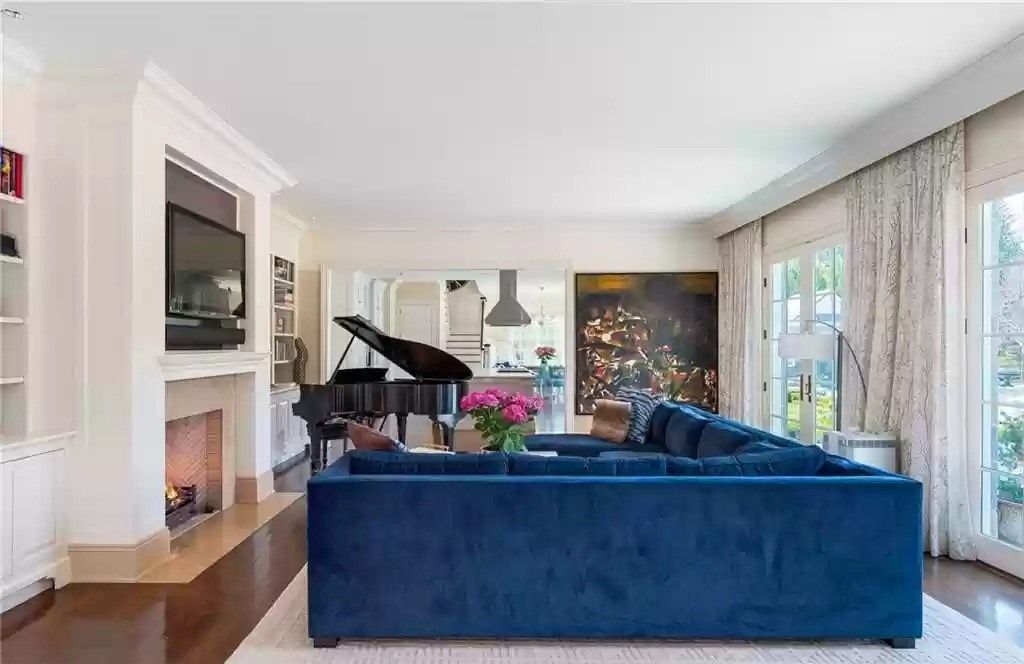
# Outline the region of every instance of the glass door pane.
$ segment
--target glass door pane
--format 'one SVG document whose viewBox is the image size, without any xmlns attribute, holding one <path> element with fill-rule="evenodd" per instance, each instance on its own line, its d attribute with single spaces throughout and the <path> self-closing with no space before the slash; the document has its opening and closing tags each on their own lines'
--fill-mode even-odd
<svg viewBox="0 0 1024 664">
<path fill-rule="evenodd" d="M 980 267 L 981 303 L 981 432 L 978 468 L 974 472 L 980 473 L 981 534 L 1013 547 L 1024 547 L 1024 192 L 987 201 L 982 208 L 982 253 Z"/>
<path fill-rule="evenodd" d="M 799 257 L 773 264 L 770 273 L 770 288 L 771 298 L 769 310 L 770 320 L 768 328 L 770 332 L 768 348 L 770 372 L 768 384 L 769 402 L 768 410 L 770 429 L 780 435 L 799 438 L 801 431 L 801 399 L 803 372 L 800 360 L 780 358 L 778 351 L 778 341 L 780 334 L 797 333 L 801 330 L 801 269 Z"/>
<path fill-rule="evenodd" d="M 814 313 L 813 333 L 834 336 L 837 328 L 841 330 L 841 289 L 843 274 L 844 252 L 842 246 L 830 246 L 822 249 L 814 253 Z M 814 408 L 814 425 L 813 442 L 823 443 L 825 433 L 837 428 L 836 419 L 837 390 L 834 359 L 815 359 L 814 364 L 813 404 Z"/>
<path fill-rule="evenodd" d="M 835 335 L 833 328 L 842 326 L 842 282 L 844 275 L 844 252 L 842 246 L 818 244 L 801 250 L 796 255 L 773 262 L 769 268 L 766 332 L 768 357 L 766 363 L 768 378 L 766 382 L 768 423 L 773 432 L 789 436 L 808 443 L 822 443 L 824 433 L 835 428 L 836 379 L 834 359 L 814 359 L 780 358 L 778 352 L 778 339 L 781 334 L 814 334 Z"/>
</svg>

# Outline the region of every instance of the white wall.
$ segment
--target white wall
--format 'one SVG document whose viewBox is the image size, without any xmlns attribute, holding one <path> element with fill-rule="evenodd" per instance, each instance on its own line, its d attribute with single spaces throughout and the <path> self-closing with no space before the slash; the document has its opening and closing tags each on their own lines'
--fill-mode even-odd
<svg viewBox="0 0 1024 664">
<path fill-rule="evenodd" d="M 37 112 L 47 125 L 40 133 L 42 153 L 51 157 L 37 162 L 50 204 L 60 211 L 66 243 L 74 247 L 68 264 L 74 266 L 78 317 L 72 310 L 59 328 L 65 343 L 81 352 L 81 376 L 75 381 L 82 445 L 71 453 L 71 540 L 73 544 L 132 546 L 164 530 L 163 498 L 164 376 L 164 241 L 165 161 L 169 153 L 239 192 L 239 229 L 247 235 L 247 338 L 244 350 L 268 355 L 270 346 L 270 194 L 279 187 L 273 164 L 236 135 L 157 69 L 148 67 L 145 72 L 121 72 L 91 77 L 54 75 L 47 77 Z M 241 380 L 254 416 L 238 434 L 257 443 L 237 449 L 237 476 L 256 479 L 271 470 L 268 362 L 253 376 Z"/>
<path fill-rule="evenodd" d="M 835 234 L 844 232 L 846 225 L 845 194 L 844 182 L 840 181 L 828 186 L 777 211 L 765 216 L 763 220 L 763 244 L 765 257 L 799 245 L 816 241 Z"/>
<path fill-rule="evenodd" d="M 306 265 L 323 264 L 340 268 L 369 270 L 424 269 L 570 268 L 576 271 L 642 271 L 717 270 L 718 244 L 704 227 L 689 229 L 649 229 L 624 227 L 620 229 L 603 228 L 591 230 L 526 229 L 520 232 L 504 231 L 459 232 L 439 231 L 382 232 L 353 230 L 312 231 L 302 238 L 302 257 Z"/>
<path fill-rule="evenodd" d="M 1002 165 L 1014 169 L 1013 162 L 1024 157 L 1024 92 L 986 109 L 967 119 L 965 123 L 965 163 L 967 174 L 976 174 L 987 171 L 1001 177 L 1005 173 L 997 173 Z M 981 184 L 981 182 L 969 182 L 969 185 Z"/>
</svg>

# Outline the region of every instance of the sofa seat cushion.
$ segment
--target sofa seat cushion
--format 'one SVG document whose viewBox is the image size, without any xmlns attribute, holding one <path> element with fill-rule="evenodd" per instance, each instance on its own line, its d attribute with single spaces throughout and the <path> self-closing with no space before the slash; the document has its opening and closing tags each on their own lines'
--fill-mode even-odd
<svg viewBox="0 0 1024 664">
<path fill-rule="evenodd" d="M 668 475 L 677 476 L 813 476 L 818 474 L 826 459 L 826 455 L 820 448 L 813 446 L 803 446 L 795 448 L 778 448 L 768 451 L 746 452 L 723 456 L 707 457 L 701 459 L 673 456 L 666 459 L 666 470 Z"/>
<path fill-rule="evenodd" d="M 699 460 L 702 466 L 703 475 L 710 476 L 815 476 L 825 463 L 826 455 L 823 450 L 815 446 L 802 446 L 794 448 L 780 449 L 764 452 L 742 453 L 728 456 L 710 457 Z"/>
<path fill-rule="evenodd" d="M 623 459 L 646 458 L 652 458 L 671 457 L 672 455 L 668 452 L 655 451 L 623 450 L 601 452 L 598 456 L 601 458 Z"/>
<path fill-rule="evenodd" d="M 711 421 L 703 429 L 701 433 L 695 456 L 699 458 L 725 456 L 732 455 L 741 447 L 756 440 L 753 434 L 742 430 L 720 421 Z"/>
<path fill-rule="evenodd" d="M 354 450 L 348 453 L 351 475 L 391 475 L 408 474 L 431 475 L 502 475 L 508 473 L 508 460 L 506 455 L 502 453 L 464 454 L 426 454 Z"/>
<path fill-rule="evenodd" d="M 676 408 L 666 427 L 665 434 L 665 445 L 669 452 L 677 456 L 696 458 L 698 454 L 698 447 L 705 428 L 713 421 L 686 409 Z"/>
<path fill-rule="evenodd" d="M 580 456 L 548 456 L 534 455 L 527 453 L 509 453 L 508 458 L 508 474 L 513 475 L 589 475 L 588 459 Z"/>
<path fill-rule="evenodd" d="M 649 451 L 664 451 L 655 446 L 647 445 L 636 445 L 628 443 L 615 443 L 603 440 L 586 434 L 564 433 L 560 434 L 534 434 L 526 437 L 524 441 L 526 448 L 533 451 L 553 451 L 563 455 L 594 457 L 605 451 L 626 450 Z"/>
<path fill-rule="evenodd" d="M 666 467 L 666 455 L 648 454 L 638 457 L 626 457 L 604 456 L 587 459 L 589 475 L 629 477 L 654 476 L 663 476 L 667 474 Z"/>
</svg>

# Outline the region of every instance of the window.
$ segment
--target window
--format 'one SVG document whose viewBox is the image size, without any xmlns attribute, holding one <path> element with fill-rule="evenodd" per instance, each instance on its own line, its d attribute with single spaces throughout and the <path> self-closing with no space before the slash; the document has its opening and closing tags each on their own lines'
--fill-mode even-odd
<svg viewBox="0 0 1024 664">
<path fill-rule="evenodd" d="M 844 249 L 836 237 L 769 258 L 766 283 L 767 297 L 765 335 L 770 341 L 765 347 L 767 423 L 771 431 L 810 443 L 821 443 L 824 433 L 835 428 L 836 385 L 835 360 L 780 358 L 778 341 L 780 335 L 808 333 L 835 335 L 830 326 L 842 327 L 842 287 L 844 280 Z"/>
<path fill-rule="evenodd" d="M 1024 176 L 1013 176 L 972 190 L 968 194 L 968 225 L 980 242 L 968 243 L 969 287 L 968 304 L 969 336 L 968 340 L 969 400 L 969 447 L 972 502 L 980 535 L 978 549 L 980 559 L 1019 575 L 1024 567 L 1020 549 L 1024 547 Z"/>
</svg>

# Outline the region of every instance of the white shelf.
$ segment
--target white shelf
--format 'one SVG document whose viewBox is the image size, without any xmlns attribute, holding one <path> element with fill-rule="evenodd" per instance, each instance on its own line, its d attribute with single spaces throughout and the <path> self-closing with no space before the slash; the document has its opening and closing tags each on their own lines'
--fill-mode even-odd
<svg viewBox="0 0 1024 664">
<path fill-rule="evenodd" d="M 294 337 L 295 335 L 294 333 L 286 332 L 276 332 L 275 331 L 274 336 L 281 337 Z"/>
<path fill-rule="evenodd" d="M 24 318 L 19 317 L 5 316 L 0 316 L 0 324 L 21 324 L 25 323 Z"/>
<path fill-rule="evenodd" d="M 25 205 L 26 203 L 25 199 L 16 197 L 11 195 L 4 194 L 0 194 L 0 203 L 14 205 Z"/>
<path fill-rule="evenodd" d="M 24 377 L 7 377 L 5 378 L 0 378 L 0 385 L 13 385 L 20 384 L 24 383 Z"/>
<path fill-rule="evenodd" d="M 9 256 L 0 254 L 0 263 L 7 263 L 16 264 L 20 265 L 24 263 L 24 258 Z"/>
<path fill-rule="evenodd" d="M 276 365 L 290 364 L 294 361 L 292 360 L 275 360 L 274 363 Z"/>
<path fill-rule="evenodd" d="M 288 311 L 295 311 L 294 305 L 274 304 L 274 308 L 277 309 Z"/>
<path fill-rule="evenodd" d="M 276 277 L 274 277 L 274 282 L 290 286 L 294 286 L 294 282 L 282 278 Z"/>
</svg>

